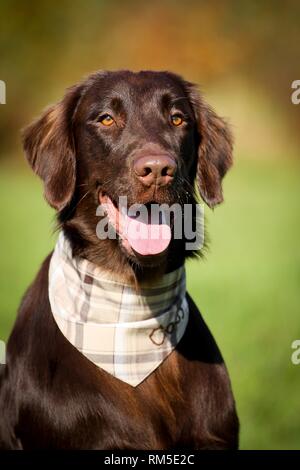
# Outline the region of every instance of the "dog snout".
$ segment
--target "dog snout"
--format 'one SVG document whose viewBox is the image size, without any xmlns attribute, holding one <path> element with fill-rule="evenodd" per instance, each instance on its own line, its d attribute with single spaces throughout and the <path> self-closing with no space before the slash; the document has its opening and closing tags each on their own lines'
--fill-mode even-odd
<svg viewBox="0 0 300 470">
<path fill-rule="evenodd" d="M 134 171 L 136 176 L 143 184 L 145 186 L 149 187 L 153 185 L 160 186 L 166 186 L 172 182 L 176 171 L 177 165 L 173 158 L 167 155 L 156 155 L 154 156 L 149 156 L 139 157 L 134 163 Z"/>
</svg>

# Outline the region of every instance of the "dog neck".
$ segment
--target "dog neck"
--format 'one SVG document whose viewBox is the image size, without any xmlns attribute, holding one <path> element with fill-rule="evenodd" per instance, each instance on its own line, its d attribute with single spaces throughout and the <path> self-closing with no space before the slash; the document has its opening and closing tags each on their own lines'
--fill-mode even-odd
<svg viewBox="0 0 300 470">
<path fill-rule="evenodd" d="M 168 251 L 168 255 L 158 264 L 153 266 L 149 265 L 141 265 L 130 259 L 122 250 L 117 240 L 112 240 L 108 239 L 99 241 L 93 231 L 86 230 L 83 237 L 79 226 L 77 225 L 76 220 L 61 223 L 60 226 L 69 242 L 72 250 L 73 256 L 83 258 L 87 260 L 91 263 L 98 266 L 115 280 L 134 286 L 138 289 L 139 285 L 145 282 L 154 282 L 159 283 L 164 275 L 177 269 L 184 265 L 186 255 L 184 247 L 184 240 L 172 240 Z"/>
<path fill-rule="evenodd" d="M 49 299 L 55 321 L 67 340 L 91 361 L 100 368 L 135 387 L 162 363 L 177 345 L 185 330 L 188 319 L 188 306 L 186 298 L 185 270 L 183 266 L 162 276 L 159 281 L 143 282 L 138 285 L 138 289 L 121 281 L 118 275 L 114 276 L 84 258 L 74 257 L 69 242 L 61 232 L 51 259 L 49 273 Z"/>
</svg>

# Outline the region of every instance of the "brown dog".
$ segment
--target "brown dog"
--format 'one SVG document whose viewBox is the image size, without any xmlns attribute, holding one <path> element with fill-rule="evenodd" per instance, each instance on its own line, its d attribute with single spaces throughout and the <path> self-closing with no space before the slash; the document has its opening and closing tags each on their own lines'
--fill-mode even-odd
<svg viewBox="0 0 300 470">
<path fill-rule="evenodd" d="M 201 98 L 193 85 L 169 72 L 97 72 L 83 82 L 69 89 L 61 102 L 51 107 L 24 132 L 24 146 L 29 163 L 44 182 L 46 201 L 58 211 L 58 222 L 71 246 L 74 259 L 83 258 L 126 283 L 135 286 L 153 280 L 159 285 L 161 276 L 182 267 L 187 256 L 196 254 L 185 249 L 185 239 L 171 238 L 166 249 L 153 249 L 151 254 L 124 241 L 121 236 L 100 240 L 95 231 L 99 218 L 96 214 L 97 206 L 107 200 L 118 210 L 117 202 L 120 195 L 126 196 L 129 204 L 196 204 L 193 182 L 197 179 L 200 194 L 210 208 L 223 201 L 221 181 L 232 162 L 232 139 L 227 126 Z M 194 303 L 188 295 L 189 318 L 185 333 L 175 348 L 160 365 L 138 385 L 134 387 L 101 369 L 76 349 L 63 335 L 54 320 L 50 306 L 48 290 L 50 254 L 44 262 L 35 280 L 24 297 L 7 349 L 7 363 L 0 377 L 0 447 L 10 449 L 54 448 L 77 449 L 225 449 L 238 447 L 238 421 L 227 371 L 217 346 Z"/>
</svg>

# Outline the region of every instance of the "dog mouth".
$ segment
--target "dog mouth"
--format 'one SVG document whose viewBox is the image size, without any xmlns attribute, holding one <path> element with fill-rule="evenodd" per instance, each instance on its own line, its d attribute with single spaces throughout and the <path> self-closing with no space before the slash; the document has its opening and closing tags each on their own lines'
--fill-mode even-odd
<svg viewBox="0 0 300 470">
<path fill-rule="evenodd" d="M 109 223 L 113 228 L 119 237 L 122 245 L 128 253 L 130 255 L 134 254 L 144 258 L 163 255 L 166 251 L 171 241 L 172 234 L 167 212 L 165 207 L 161 207 L 158 203 L 151 201 L 146 204 L 134 204 L 128 208 L 123 199 L 118 204 L 104 192 L 100 192 L 99 197 L 99 201 L 106 213 Z"/>
</svg>

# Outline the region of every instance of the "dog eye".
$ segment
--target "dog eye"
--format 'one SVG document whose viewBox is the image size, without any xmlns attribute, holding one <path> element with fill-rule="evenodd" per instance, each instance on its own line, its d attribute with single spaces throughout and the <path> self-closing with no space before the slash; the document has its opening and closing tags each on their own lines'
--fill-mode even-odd
<svg viewBox="0 0 300 470">
<path fill-rule="evenodd" d="M 100 117 L 98 121 L 99 122 L 103 125 L 107 127 L 108 127 L 115 123 L 114 119 L 109 114 L 105 114 L 101 116 Z"/>
<path fill-rule="evenodd" d="M 173 114 L 175 115 L 171 115 L 171 121 L 173 125 L 177 127 L 183 124 L 183 122 L 184 122 L 182 117 L 178 114 Z"/>
</svg>

